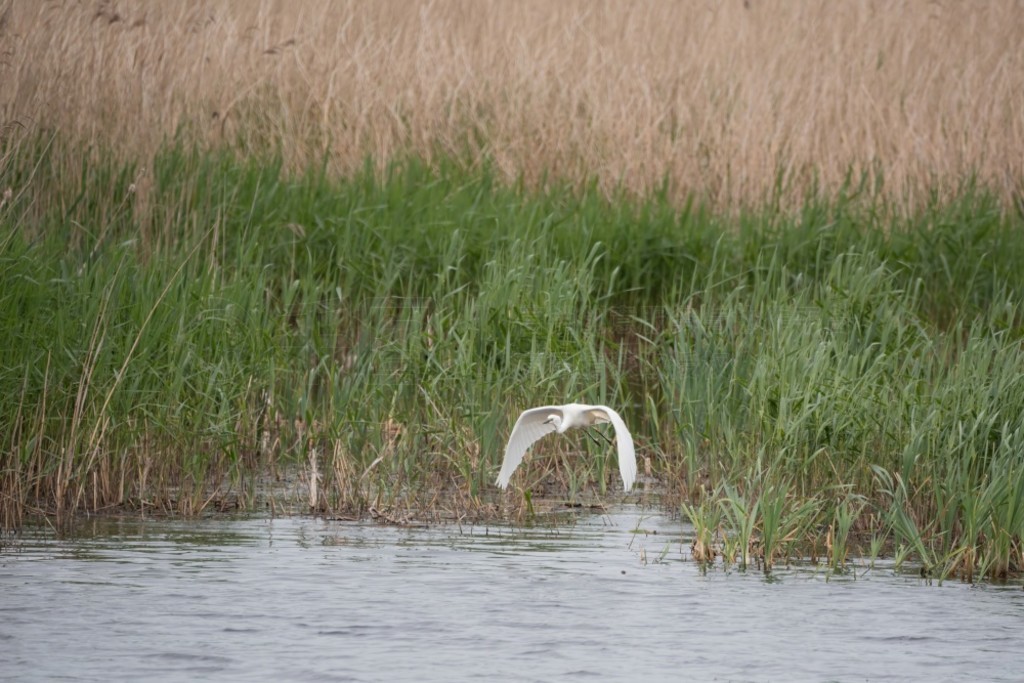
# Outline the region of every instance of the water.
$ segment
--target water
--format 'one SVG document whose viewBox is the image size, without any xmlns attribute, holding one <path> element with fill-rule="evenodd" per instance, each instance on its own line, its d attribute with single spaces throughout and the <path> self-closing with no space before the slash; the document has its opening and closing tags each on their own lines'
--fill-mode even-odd
<svg viewBox="0 0 1024 683">
<path fill-rule="evenodd" d="M 0 554 L 0 678 L 7 680 L 430 681 L 506 680 L 711 681 L 1020 680 L 1024 674 L 1024 590 L 1019 586 L 932 584 L 882 568 L 851 577 L 831 577 L 811 567 L 778 571 L 769 579 L 759 572 L 702 571 L 686 557 L 678 520 L 626 509 L 615 514 L 580 517 L 574 525 L 536 530 L 448 526 L 409 529 L 311 519 L 104 522 L 67 540 L 27 535 Z"/>
</svg>

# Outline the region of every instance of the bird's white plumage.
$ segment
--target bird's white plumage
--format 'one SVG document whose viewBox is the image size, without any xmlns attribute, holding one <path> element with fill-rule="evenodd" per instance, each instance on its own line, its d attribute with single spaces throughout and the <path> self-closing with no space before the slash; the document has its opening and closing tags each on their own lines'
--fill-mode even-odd
<svg viewBox="0 0 1024 683">
<path fill-rule="evenodd" d="M 615 430 L 620 473 L 624 486 L 624 490 L 629 491 L 632 487 L 637 475 L 637 466 L 633 441 L 631 435 L 622 418 L 613 410 L 602 406 Z"/>
<path fill-rule="evenodd" d="M 629 430 L 617 412 L 607 406 L 579 404 L 568 404 L 563 406 L 546 406 L 525 410 L 518 418 L 510 436 L 502 466 L 496 484 L 501 488 L 506 488 L 515 469 L 519 466 L 526 451 L 530 446 L 545 435 L 555 431 L 562 433 L 571 428 L 584 428 L 596 424 L 610 422 L 615 430 L 620 472 L 625 490 L 630 490 L 636 478 L 637 470 L 634 446 Z"/>
<path fill-rule="evenodd" d="M 496 483 L 501 488 L 506 488 L 515 469 L 519 466 L 526 451 L 531 445 L 545 435 L 555 431 L 558 427 L 552 422 L 547 420 L 552 415 L 562 415 L 561 407 L 556 406 L 545 406 L 524 411 L 517 420 L 509 439 L 501 470 Z"/>
</svg>

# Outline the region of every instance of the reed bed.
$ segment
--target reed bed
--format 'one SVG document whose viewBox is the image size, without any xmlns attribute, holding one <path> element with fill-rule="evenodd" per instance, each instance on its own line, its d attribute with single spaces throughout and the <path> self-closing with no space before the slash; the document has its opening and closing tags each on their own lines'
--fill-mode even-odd
<svg viewBox="0 0 1024 683">
<path fill-rule="evenodd" d="M 524 406 L 577 399 L 619 406 L 634 431 L 647 488 L 684 503 L 702 530 L 702 552 L 740 564 L 773 564 L 817 545 L 841 569 L 851 542 L 867 533 L 886 538 L 937 574 L 1002 576 L 1020 570 L 1024 496 L 1024 360 L 1021 349 L 1024 240 L 1020 216 L 1005 211 L 994 194 L 973 186 L 906 217 L 853 187 L 832 200 L 809 197 L 798 214 L 764 211 L 732 218 L 696 201 L 680 209 L 663 196 L 637 202 L 567 186 L 538 193 L 498 183 L 499 172 L 406 160 L 381 175 L 372 167 L 338 180 L 321 168 L 286 174 L 281 161 L 170 147 L 154 157 L 148 229 L 138 220 L 131 165 L 85 163 L 75 183 L 46 161 L 58 143 L 44 136 L 10 155 L 4 178 L 33 190 L 12 198 L 3 210 L 0 396 L 4 525 L 16 526 L 26 511 L 100 510 L 115 506 L 196 513 L 214 506 L 253 506 L 273 480 L 301 470 L 305 503 L 322 511 L 431 510 L 459 514 L 520 515 L 530 498 L 492 488 L 510 423 Z M 516 491 L 610 494 L 619 485 L 611 449 L 582 439 L 544 442 L 515 478 Z"/>
<path fill-rule="evenodd" d="M 852 170 L 865 173 L 898 204 L 927 202 L 930 191 L 954 192 L 963 178 L 972 174 L 1009 204 L 1019 200 L 1024 159 L 1024 17 L 1019 2 L 941 3 L 913 0 L 887 3 L 766 0 L 644 3 L 474 0 L 347 2 L 325 0 L 136 2 L 98 1 L 1 3 L 0 125 L 59 130 L 137 161 L 140 177 L 157 149 L 174 135 L 240 150 L 279 150 L 288 169 L 302 169 L 326 159 L 332 173 L 351 174 L 369 157 L 380 171 L 400 155 L 491 163 L 500 180 L 541 186 L 550 178 L 582 185 L 595 179 L 607 194 L 625 188 L 639 197 L 663 189 L 679 202 L 696 193 L 723 208 L 760 204 L 770 197 L 797 207 L 812 188 L 835 193 Z"/>
<path fill-rule="evenodd" d="M 549 491 L 575 499 L 615 495 L 618 475 L 610 448 L 581 438 L 541 442 L 503 495 L 492 487 L 510 425 L 523 407 L 576 400 L 614 405 L 635 433 L 641 472 L 640 496 L 679 506 L 695 525 L 694 559 L 768 568 L 810 554 L 845 572 L 851 555 L 888 553 L 936 577 L 1001 578 L 1024 571 L 1024 429 L 1022 143 L 1022 14 L 1012 2 L 975 5 L 735 2 L 721 5 L 584 3 L 295 3 L 0 3 L 0 118 L 0 524 L 16 529 L 27 514 L 132 509 L 188 513 L 300 502 L 304 509 L 400 522 L 412 515 L 530 518 Z"/>
</svg>

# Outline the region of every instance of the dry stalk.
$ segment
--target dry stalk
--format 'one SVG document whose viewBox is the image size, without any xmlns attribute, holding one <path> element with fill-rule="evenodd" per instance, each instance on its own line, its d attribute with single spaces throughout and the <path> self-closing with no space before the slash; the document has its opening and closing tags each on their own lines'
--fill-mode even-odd
<svg viewBox="0 0 1024 683">
<path fill-rule="evenodd" d="M 249 150 L 280 147 L 291 168 L 304 168 L 326 157 L 336 173 L 357 169 L 368 156 L 380 164 L 409 153 L 431 159 L 439 155 L 489 161 L 507 178 L 537 183 L 550 176 L 646 194 L 667 181 L 674 197 L 695 192 L 725 206 L 777 196 L 795 202 L 812 189 L 836 190 L 853 169 L 885 183 L 885 192 L 902 201 L 922 200 L 923 185 L 953 186 L 971 172 L 1014 201 L 1024 169 L 1024 15 L 1018 3 L 848 2 L 764 0 L 711 3 L 667 2 L 653 4 L 482 0 L 343 2 L 312 0 L 273 2 L 183 0 L 171 3 L 133 3 L 113 10 L 107 3 L 10 3 L 1 35 L 7 51 L 0 65 L 0 123 L 59 130 L 71 140 L 107 146 L 145 166 L 157 147 L 176 134 L 211 146 L 226 143 Z M 148 214 L 145 175 L 133 210 Z"/>
</svg>

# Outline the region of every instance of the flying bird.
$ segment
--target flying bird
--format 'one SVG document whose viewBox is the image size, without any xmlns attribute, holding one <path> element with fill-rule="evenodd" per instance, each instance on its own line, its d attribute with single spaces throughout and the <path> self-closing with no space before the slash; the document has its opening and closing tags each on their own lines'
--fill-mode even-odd
<svg viewBox="0 0 1024 683">
<path fill-rule="evenodd" d="M 636 478 L 637 468 L 633 441 L 629 431 L 619 414 L 608 406 L 571 403 L 563 406 L 546 406 L 529 409 L 521 413 L 511 433 L 496 485 L 503 489 L 507 488 L 511 476 L 522 460 L 524 454 L 531 445 L 547 434 L 554 432 L 561 434 L 572 428 L 586 428 L 596 424 L 611 423 L 614 428 L 618 451 L 619 468 L 625 491 L 630 491 Z"/>
</svg>

